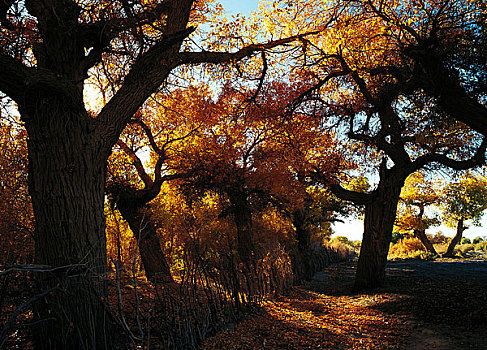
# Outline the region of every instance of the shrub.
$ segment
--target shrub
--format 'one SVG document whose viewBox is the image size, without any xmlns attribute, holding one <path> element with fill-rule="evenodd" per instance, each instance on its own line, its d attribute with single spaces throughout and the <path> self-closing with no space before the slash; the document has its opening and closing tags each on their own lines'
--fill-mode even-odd
<svg viewBox="0 0 487 350">
<path fill-rule="evenodd" d="M 337 258 L 340 260 L 344 260 L 351 256 L 353 253 L 353 249 L 351 249 L 351 245 L 347 238 L 347 242 L 349 243 L 345 243 L 340 240 L 336 239 L 338 240 L 332 240 L 328 243 L 325 243 L 324 246 L 331 251 L 335 252 L 336 255 L 337 253 Z"/>
<path fill-rule="evenodd" d="M 481 237 L 477 237 L 473 239 L 473 244 L 477 244 L 484 241 L 485 240 Z"/>
<path fill-rule="evenodd" d="M 465 238 L 462 238 L 461 242 L 462 246 L 464 244 L 471 244 L 471 240 L 468 238 L 464 237 Z"/>
<path fill-rule="evenodd" d="M 402 239 L 395 244 L 391 245 L 389 253 L 389 258 L 413 258 L 420 257 L 425 252 L 423 246 L 421 242 L 418 238 L 412 237 L 407 237 Z"/>
<path fill-rule="evenodd" d="M 462 253 L 463 253 L 475 250 L 474 249 L 475 247 L 475 245 L 470 243 L 468 244 L 463 244 L 457 247 Z"/>
<path fill-rule="evenodd" d="M 350 241 L 351 246 L 356 249 L 360 249 L 361 247 L 361 242 L 360 240 L 356 240 L 354 241 Z"/>
<path fill-rule="evenodd" d="M 395 244 L 401 240 L 401 239 L 405 238 L 405 234 L 398 232 L 393 232 L 392 234 L 391 243 Z"/>
<path fill-rule="evenodd" d="M 331 241 L 331 242 L 335 242 L 336 241 L 340 242 L 344 244 L 351 245 L 351 243 L 347 237 L 343 236 L 336 236 L 338 237 L 334 237 Z"/>
<path fill-rule="evenodd" d="M 477 243 L 474 248 L 476 252 L 477 251 L 482 251 L 487 252 L 487 241 L 484 241 Z"/>
<path fill-rule="evenodd" d="M 432 243 L 437 244 L 441 244 L 446 243 L 451 239 L 445 236 L 444 236 L 442 232 L 437 232 L 433 238 L 431 239 Z"/>
</svg>

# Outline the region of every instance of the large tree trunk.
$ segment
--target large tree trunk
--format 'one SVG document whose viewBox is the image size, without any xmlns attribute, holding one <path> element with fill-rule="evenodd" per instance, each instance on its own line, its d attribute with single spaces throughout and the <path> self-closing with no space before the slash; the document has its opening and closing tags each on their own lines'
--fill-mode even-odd
<svg viewBox="0 0 487 350">
<path fill-rule="evenodd" d="M 421 242 L 427 251 L 428 252 L 434 255 L 438 255 L 433 245 L 428 238 L 426 234 L 424 229 L 420 230 L 414 230 L 414 236 L 420 239 Z"/>
<path fill-rule="evenodd" d="M 446 252 L 443 255 L 443 257 L 453 257 L 454 255 L 454 250 L 457 244 L 461 241 L 463 233 L 463 232 L 468 228 L 464 226 L 464 220 L 462 217 L 457 223 L 457 229 L 456 234 L 452 240 L 451 241 L 448 247 Z"/>
<path fill-rule="evenodd" d="M 245 193 L 240 192 L 229 195 L 237 231 L 237 250 L 240 260 L 249 266 L 252 262 L 254 257 L 253 256 L 255 250 L 253 242 L 253 234 L 252 213 Z"/>
<path fill-rule="evenodd" d="M 171 274 L 169 266 L 162 250 L 160 244 L 156 231 L 156 226 L 151 217 L 152 214 L 150 208 L 139 208 L 131 206 L 130 203 L 126 203 L 122 201 L 118 201 L 117 206 L 122 216 L 128 223 L 138 243 L 141 258 L 145 271 L 147 279 L 154 284 L 163 282 L 170 283 L 174 281 Z"/>
<path fill-rule="evenodd" d="M 106 274 L 107 269 L 104 206 L 104 190 L 107 158 L 110 148 L 100 146 L 94 142 L 92 133 L 94 120 L 88 116 L 81 105 L 73 107 L 72 101 L 56 98 L 48 91 L 42 91 L 33 96 L 26 96 L 27 104 L 19 107 L 28 132 L 29 166 L 29 185 L 35 219 L 35 260 L 37 264 L 48 265 L 54 270 L 50 273 L 38 274 L 39 293 L 46 292 L 44 297 L 39 297 L 34 305 L 36 345 L 38 349 L 101 349 L 112 348 L 110 320 L 105 302 L 107 297 Z"/>
<path fill-rule="evenodd" d="M 364 232 L 357 269 L 354 288 L 358 290 L 375 288 L 383 285 L 385 277 L 385 271 L 389 247 L 392 236 L 393 227 L 396 216 L 397 207 L 401 190 L 404 182 L 400 177 L 389 176 L 381 180 L 373 197 L 365 206 Z"/>
<path fill-rule="evenodd" d="M 294 224 L 297 243 L 296 251 L 291 255 L 294 275 L 294 282 L 298 283 L 302 281 L 311 279 L 314 272 L 311 267 L 310 233 L 306 225 L 306 217 L 303 209 L 296 209 L 293 213 L 293 226 Z"/>
</svg>

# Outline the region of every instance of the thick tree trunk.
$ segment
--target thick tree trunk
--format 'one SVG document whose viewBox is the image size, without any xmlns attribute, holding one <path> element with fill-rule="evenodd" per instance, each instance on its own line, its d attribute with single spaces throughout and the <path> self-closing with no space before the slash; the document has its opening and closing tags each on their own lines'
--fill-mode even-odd
<svg viewBox="0 0 487 350">
<path fill-rule="evenodd" d="M 117 206 L 122 216 L 128 223 L 139 245 L 140 256 L 144 267 L 147 279 L 154 284 L 161 283 L 170 283 L 174 281 L 171 274 L 169 266 L 160 245 L 160 242 L 157 236 L 156 227 L 151 217 L 151 212 L 149 208 L 139 208 L 131 206 L 130 203 L 125 203 L 122 201 L 118 201 Z"/>
<path fill-rule="evenodd" d="M 464 226 L 464 220 L 463 218 L 457 221 L 457 229 L 456 234 L 452 240 L 451 241 L 448 247 L 446 252 L 443 255 L 443 257 L 453 257 L 454 255 L 454 250 L 457 244 L 461 241 L 463 233 L 463 232 L 468 228 Z"/>
<path fill-rule="evenodd" d="M 306 219 L 304 210 L 298 209 L 293 212 L 293 226 L 294 224 L 297 243 L 297 249 L 292 255 L 292 259 L 294 278 L 294 282 L 298 283 L 302 281 L 311 279 L 314 272 L 311 267 L 310 233 L 306 226 Z"/>
<path fill-rule="evenodd" d="M 235 222 L 237 233 L 237 250 L 240 260 L 249 266 L 253 262 L 253 255 L 255 250 L 253 242 L 253 234 L 252 213 L 245 193 L 237 192 L 239 193 L 233 193 L 229 195 Z"/>
<path fill-rule="evenodd" d="M 107 298 L 106 273 L 107 269 L 104 206 L 104 190 L 106 169 L 109 147 L 103 148 L 92 142 L 93 119 L 80 107 L 75 107 L 60 98 L 54 98 L 47 90 L 31 98 L 26 97 L 30 104 L 19 107 L 28 132 L 29 166 L 29 185 L 35 219 L 35 263 L 43 265 L 49 265 L 54 271 L 38 275 L 39 294 L 52 290 L 34 304 L 36 324 L 35 332 L 37 349 L 99 349 L 112 348 L 110 318 L 104 302 Z"/>
<path fill-rule="evenodd" d="M 430 241 L 426 235 L 425 230 L 414 230 L 414 236 L 420 239 L 427 252 L 428 252 L 434 255 L 438 255 L 433 245 Z"/>
<path fill-rule="evenodd" d="M 364 231 L 356 275 L 354 289 L 358 290 L 376 288 L 384 284 L 387 257 L 390 243 L 400 194 L 404 181 L 397 177 L 389 176 L 387 179 L 381 179 L 373 198 L 367 203 L 365 208 Z"/>
</svg>

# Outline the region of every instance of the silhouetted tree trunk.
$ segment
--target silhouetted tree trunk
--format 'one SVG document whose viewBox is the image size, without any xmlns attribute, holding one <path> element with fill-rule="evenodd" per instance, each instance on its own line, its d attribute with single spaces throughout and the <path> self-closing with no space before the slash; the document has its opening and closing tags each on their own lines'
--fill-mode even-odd
<svg viewBox="0 0 487 350">
<path fill-rule="evenodd" d="M 144 268 L 147 279 L 154 284 L 162 282 L 169 283 L 174 281 L 171 274 L 169 266 L 160 245 L 156 230 L 156 226 L 153 221 L 151 209 L 147 207 L 138 208 L 128 201 L 119 200 L 116 205 L 122 216 L 128 223 L 138 243 L 140 255 Z"/>
<path fill-rule="evenodd" d="M 414 237 L 419 238 L 426 250 L 426 251 L 434 255 L 438 255 L 433 245 L 428 238 L 426 234 L 424 229 L 415 229 L 414 232 Z M 420 222 L 422 221 L 424 213 L 424 205 L 418 203 L 419 211 L 418 217 Z"/>
<path fill-rule="evenodd" d="M 310 235 L 309 229 L 306 226 L 306 217 L 303 209 L 296 209 L 293 213 L 293 226 L 294 224 L 297 243 L 296 251 L 292 254 L 291 253 L 292 258 L 294 277 L 294 282 L 297 283 L 304 280 L 308 280 L 312 277 L 313 273 L 311 266 Z"/>
<path fill-rule="evenodd" d="M 381 177 L 378 187 L 370 201 L 365 205 L 364 232 L 357 269 L 354 288 L 358 290 L 376 288 L 384 283 L 387 258 L 390 243 L 392 236 L 393 227 L 396 216 L 397 207 L 401 190 L 404 184 L 404 180 L 400 177 L 396 176 L 389 176 L 385 177 Z"/>
<path fill-rule="evenodd" d="M 247 198 L 247 194 L 242 191 L 229 191 L 229 199 L 232 206 L 232 214 L 233 212 L 237 233 L 237 250 L 240 260 L 248 265 L 253 261 L 253 255 L 255 250 L 253 242 L 253 232 L 252 213 Z"/>
<path fill-rule="evenodd" d="M 446 252 L 442 255 L 445 257 L 450 257 L 454 256 L 454 250 L 457 244 L 461 241 L 463 233 L 463 232 L 468 228 L 464 226 L 464 220 L 462 217 L 457 223 L 457 229 L 456 234 L 451 241 L 448 247 Z"/>
<path fill-rule="evenodd" d="M 426 235 L 425 230 L 414 230 L 414 235 L 417 239 L 418 237 L 425 248 L 427 250 L 426 251 L 434 255 L 438 255 L 433 245 Z"/>
<path fill-rule="evenodd" d="M 29 163 L 29 187 L 35 215 L 35 264 L 48 265 L 56 269 L 55 273 L 39 276 L 38 285 L 41 292 L 59 288 L 34 304 L 36 327 L 37 349 L 99 349 L 112 348 L 112 336 L 107 308 L 103 303 L 107 296 L 106 275 L 107 265 L 104 208 L 104 192 L 106 164 L 110 149 L 93 142 L 92 124 L 94 120 L 79 106 L 73 106 L 68 89 L 63 98 L 52 95 L 50 91 L 39 89 L 26 94 L 26 104 L 19 106 L 28 133 Z"/>
</svg>

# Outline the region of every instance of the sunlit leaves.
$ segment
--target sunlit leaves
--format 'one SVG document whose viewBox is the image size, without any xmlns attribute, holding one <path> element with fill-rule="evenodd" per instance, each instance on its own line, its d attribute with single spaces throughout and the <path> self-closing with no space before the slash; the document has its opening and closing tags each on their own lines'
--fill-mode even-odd
<svg viewBox="0 0 487 350">
<path fill-rule="evenodd" d="M 472 220 L 473 224 L 478 225 L 479 224 L 484 212 L 487 208 L 487 181 L 484 176 L 471 174 L 466 174 L 457 181 L 450 184 L 445 188 L 444 192 L 443 213 L 447 224 L 453 227 L 456 225 L 458 220 Z"/>
</svg>

